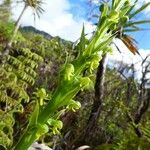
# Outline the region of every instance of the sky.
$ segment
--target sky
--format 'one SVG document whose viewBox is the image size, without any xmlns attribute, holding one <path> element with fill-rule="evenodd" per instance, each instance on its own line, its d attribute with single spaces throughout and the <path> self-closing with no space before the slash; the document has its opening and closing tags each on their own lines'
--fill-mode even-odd
<svg viewBox="0 0 150 150">
<path fill-rule="evenodd" d="M 35 22 L 34 22 L 32 10 L 29 7 L 28 9 L 24 15 L 22 19 L 21 24 L 23 26 L 31 25 L 35 27 L 40 30 L 44 31 L 52 35 L 53 36 L 59 36 L 64 39 L 72 41 L 76 41 L 80 36 L 83 25 L 84 23 L 85 28 L 85 32 L 88 33 L 92 32 L 94 30 L 94 26 L 92 25 L 92 21 L 88 20 L 89 9 L 89 5 L 87 3 L 88 0 L 45 0 L 43 6 L 42 6 L 45 11 L 41 16 L 39 20 L 37 17 Z M 122 61 L 130 63 L 136 62 L 142 60 L 140 59 L 142 58 L 137 55 L 135 56 L 131 53 L 130 53 L 122 42 L 117 40 L 118 41 L 115 41 L 120 48 L 122 52 L 121 54 L 116 50 L 114 50 L 112 55 L 109 55 L 109 59 L 112 60 Z M 138 33 L 130 34 L 134 37 L 138 43 L 137 45 L 139 49 L 140 54 L 144 57 L 148 54 L 150 53 L 150 30 L 145 30 L 147 31 L 141 31 Z M 20 5 L 14 3 L 12 7 L 13 9 L 13 17 L 15 21 L 18 17 L 23 7 L 23 5 L 19 4 Z M 138 16 L 136 16 L 136 20 L 145 19 L 150 19 L 150 7 L 148 7 L 143 13 Z M 150 2 L 150 0 L 139 0 L 137 7 L 141 7 L 141 4 L 148 2 Z M 150 24 L 141 27 L 147 27 L 145 28 L 150 29 Z M 98 0 L 94 0 L 95 5 L 96 4 Z M 138 70 L 140 67 L 138 64 L 137 66 Z"/>
<path fill-rule="evenodd" d="M 21 24 L 24 25 L 32 25 L 36 27 L 37 29 L 42 30 L 52 35 L 53 36 L 59 36 L 67 40 L 75 41 L 76 40 L 80 37 L 80 33 L 84 22 L 86 29 L 87 33 L 89 31 L 91 32 L 93 27 L 91 22 L 87 21 L 85 18 L 85 4 L 84 0 L 45 0 L 45 4 L 43 4 L 43 9 L 46 11 L 41 15 L 40 19 L 36 18 L 36 22 L 34 23 L 32 12 L 32 11 L 29 7 L 22 19 Z M 14 5 L 13 7 L 14 9 L 13 14 L 14 14 L 13 18 L 16 19 L 19 15 L 23 7 L 24 6 L 18 5 L 19 6 Z"/>
<path fill-rule="evenodd" d="M 30 25 L 34 26 L 38 29 L 47 32 L 53 36 L 59 36 L 67 40 L 69 40 L 74 41 L 80 37 L 80 33 L 84 22 L 86 32 L 88 33 L 92 32 L 94 28 L 91 21 L 87 20 L 87 16 L 89 9 L 89 7 L 87 3 L 88 0 L 44 0 L 45 3 L 44 3 L 42 7 L 44 8 L 45 12 L 41 15 L 40 19 L 36 18 L 36 22 L 34 22 L 32 10 L 29 7 L 22 19 L 21 24 L 24 25 Z M 138 46 L 143 49 L 150 49 L 150 42 L 147 42 L 147 39 L 150 39 L 150 33 L 149 35 L 150 30 L 148 31 L 142 31 L 137 34 L 133 34 L 133 35 L 138 42 Z M 20 3 L 20 5 L 13 4 L 13 18 L 16 19 L 19 15 L 23 7 Z M 150 6 L 142 15 L 138 16 L 137 15 L 137 19 L 144 18 L 146 19 L 150 18 Z M 142 3 L 150 1 L 148 0 L 139 0 L 139 4 L 138 7 L 140 7 Z M 150 24 L 146 27 L 150 29 Z M 95 4 L 97 0 L 94 0 Z"/>
</svg>

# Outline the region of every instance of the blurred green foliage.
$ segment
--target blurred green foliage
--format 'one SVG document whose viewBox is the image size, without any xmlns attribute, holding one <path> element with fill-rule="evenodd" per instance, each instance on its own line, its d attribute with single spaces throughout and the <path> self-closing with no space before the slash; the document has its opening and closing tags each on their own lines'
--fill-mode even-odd
<svg viewBox="0 0 150 150">
<path fill-rule="evenodd" d="M 129 19 L 136 15 L 138 12 L 132 14 L 128 18 L 125 14 L 130 11 L 128 1 L 124 6 L 117 0 L 112 2 L 112 12 L 107 5 L 103 4 L 100 8 L 101 14 L 101 18 L 98 24 L 97 30 L 91 40 L 86 39 L 84 31 L 84 26 L 81 35 L 80 41 L 73 49 L 73 44 L 58 37 L 47 37 L 43 34 L 21 30 L 17 34 L 13 42 L 10 50 L 10 54 L 6 57 L 6 63 L 1 63 L 0 68 L 0 144 L 9 149 L 17 143 L 21 135 L 25 133 L 28 139 L 41 138 L 38 140 L 53 146 L 57 149 L 71 149 L 75 144 L 75 140 L 79 140 L 80 135 L 87 125 L 87 121 L 89 117 L 94 97 L 95 70 L 98 66 L 101 59 L 99 52 L 106 53 L 112 51 L 110 44 L 117 29 L 117 25 L 126 27 L 130 30 L 135 28 L 134 24 L 128 23 Z M 150 111 L 148 107 L 140 121 L 136 124 L 134 119 L 139 103 L 139 89 L 140 85 L 132 75 L 124 79 L 117 68 L 107 67 L 104 86 L 104 95 L 101 110 L 101 114 L 98 120 L 98 124 L 94 133 L 91 133 L 90 141 L 84 144 L 90 145 L 94 149 L 111 149 L 118 150 L 135 149 L 148 150 L 150 146 L 150 127 L 149 117 Z M 14 23 L 5 23 L 0 21 L 0 52 L 3 51 L 10 39 L 14 29 Z M 149 89 L 144 88 L 145 95 L 142 98 L 143 102 L 148 96 L 147 92 Z M 137 128 L 142 132 L 142 137 L 138 137 L 135 131 Z M 127 70 L 131 69 L 127 66 L 121 66 Z M 123 11 L 116 11 L 123 7 Z M 75 110 L 81 108 L 76 114 Z M 136 24 L 143 23 L 138 21 Z M 84 92 L 83 89 L 89 89 Z M 110 28 L 113 32 L 109 31 Z"/>
</svg>

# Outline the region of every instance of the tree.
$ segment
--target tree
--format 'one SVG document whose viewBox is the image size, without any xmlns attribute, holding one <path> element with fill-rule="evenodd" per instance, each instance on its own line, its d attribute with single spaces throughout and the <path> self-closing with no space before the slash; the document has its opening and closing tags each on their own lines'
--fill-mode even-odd
<svg viewBox="0 0 150 150">
<path fill-rule="evenodd" d="M 3 0 L 2 4 L 0 6 L 0 20 L 4 22 L 6 22 L 10 21 L 11 11 L 11 0 Z"/>
<path fill-rule="evenodd" d="M 7 45 L 2 54 L 2 57 L 4 57 L 4 56 L 9 54 L 10 49 L 14 39 L 16 36 L 18 30 L 20 26 L 20 22 L 23 15 L 28 7 L 31 7 L 33 10 L 34 15 L 37 14 L 38 16 L 44 11 L 41 6 L 43 3 L 43 1 L 41 0 L 23 0 L 24 6 L 24 7 L 20 15 L 15 23 L 15 27 L 11 38 Z"/>
</svg>

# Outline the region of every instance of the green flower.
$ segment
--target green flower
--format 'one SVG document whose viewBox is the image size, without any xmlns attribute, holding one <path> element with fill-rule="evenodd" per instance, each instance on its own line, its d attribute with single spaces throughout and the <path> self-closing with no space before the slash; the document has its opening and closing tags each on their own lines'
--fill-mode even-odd
<svg viewBox="0 0 150 150">
<path fill-rule="evenodd" d="M 60 131 L 58 130 L 62 129 L 63 125 L 62 121 L 58 120 L 57 120 L 50 118 L 47 122 L 49 126 L 50 126 L 53 133 L 54 134 L 60 134 Z"/>
<path fill-rule="evenodd" d="M 69 110 L 72 110 L 74 113 L 78 108 L 79 110 L 81 106 L 80 102 L 72 100 L 70 100 L 70 101 L 67 107 L 65 107 Z"/>
</svg>

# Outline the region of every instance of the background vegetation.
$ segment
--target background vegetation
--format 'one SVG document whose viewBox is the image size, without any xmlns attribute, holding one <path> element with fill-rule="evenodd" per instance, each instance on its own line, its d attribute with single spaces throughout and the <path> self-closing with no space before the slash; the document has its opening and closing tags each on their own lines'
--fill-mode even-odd
<svg viewBox="0 0 150 150">
<path fill-rule="evenodd" d="M 11 18 L 11 0 L 4 0 L 0 7 L 0 12 L 2 12 L 0 16 L 0 145 L 0 149 L 4 148 L 18 150 L 25 150 L 36 140 L 45 144 L 51 147 L 55 150 L 71 150 L 83 145 L 88 145 L 93 149 L 101 150 L 102 149 L 126 150 L 127 149 L 148 150 L 150 146 L 150 111 L 149 107 L 150 97 L 149 79 L 150 65 L 150 56 L 143 58 L 141 64 L 142 70 L 140 80 L 137 80 L 135 64 L 127 64 L 118 62 L 117 68 L 106 64 L 105 61 L 107 54 L 112 51 L 111 45 L 114 38 L 122 40 L 129 50 L 129 53 L 140 55 L 133 39 L 128 33 L 132 31 L 139 31 L 140 29 L 138 25 L 150 22 L 149 20 L 143 20 L 137 21 L 133 18 L 150 5 L 150 2 L 136 10 L 136 6 L 137 0 L 131 5 L 128 0 L 105 2 L 100 2 L 99 12 L 97 22 L 97 28 L 90 39 L 87 39 L 84 32 L 84 25 L 79 42 L 75 43 L 70 42 L 57 37 L 53 37 L 44 32 L 36 30 L 34 27 L 20 27 L 21 18 L 27 7 L 31 7 L 35 10 L 34 13 L 39 16 L 43 11 L 41 4 L 43 0 L 23 0 L 24 8 L 17 21 L 15 23 Z"/>
</svg>

